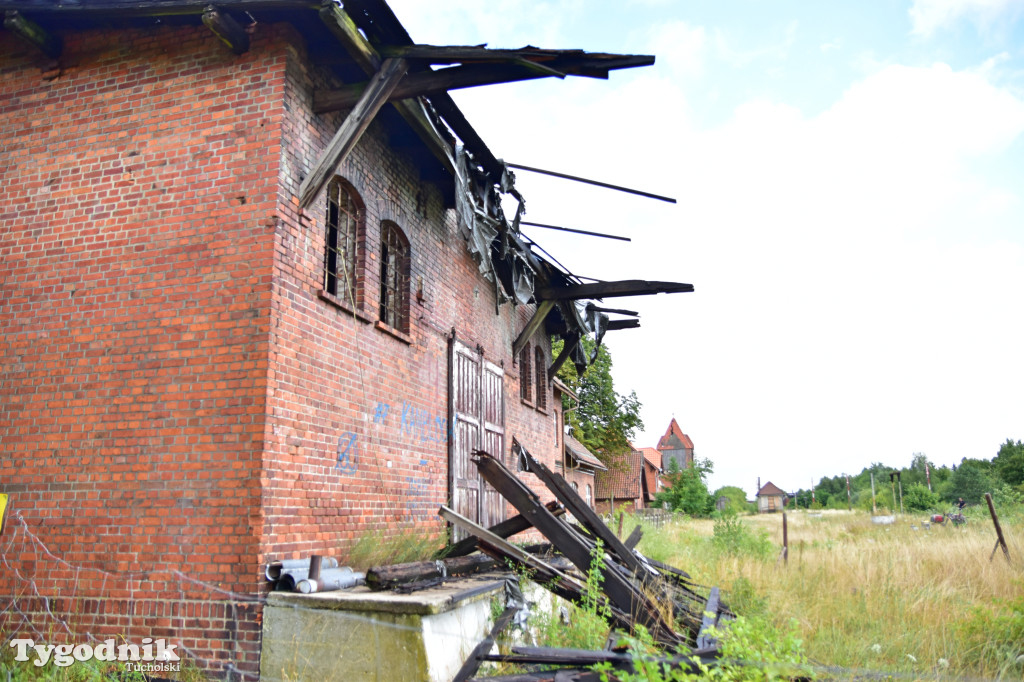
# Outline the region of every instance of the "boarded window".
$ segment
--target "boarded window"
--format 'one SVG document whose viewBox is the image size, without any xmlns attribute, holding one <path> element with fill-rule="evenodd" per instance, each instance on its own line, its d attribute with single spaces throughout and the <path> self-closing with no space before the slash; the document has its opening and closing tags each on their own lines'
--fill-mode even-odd
<svg viewBox="0 0 1024 682">
<path fill-rule="evenodd" d="M 546 360 L 544 352 L 539 345 L 535 349 L 535 359 L 534 366 L 535 370 L 536 392 L 536 407 L 541 410 L 546 410 L 547 406 L 547 388 L 546 365 Z"/>
<path fill-rule="evenodd" d="M 531 368 L 532 367 L 531 358 L 530 347 L 528 343 L 520 352 L 519 359 L 520 396 L 523 401 L 532 402 L 532 390 L 533 378 Z"/>
<path fill-rule="evenodd" d="M 349 305 L 355 306 L 360 292 L 357 276 L 358 251 L 359 243 L 363 237 L 363 214 L 362 203 L 353 187 L 344 180 L 336 177 L 329 184 L 327 193 L 326 237 L 325 260 L 325 275 L 324 290 Z"/>
<path fill-rule="evenodd" d="M 409 311 L 410 251 L 408 241 L 401 229 L 394 223 L 385 220 L 381 228 L 380 300 L 379 311 L 379 318 L 384 324 L 404 333 L 409 333 Z"/>
<path fill-rule="evenodd" d="M 503 388 L 505 375 L 502 368 L 483 359 L 482 353 L 454 340 L 452 345 L 451 376 L 451 411 L 453 415 L 453 437 L 450 443 L 450 489 L 454 507 L 457 512 L 487 527 L 504 520 L 506 515 L 506 505 L 501 495 L 483 480 L 471 459 L 472 451 L 479 449 L 506 463 L 504 425 L 505 409 Z M 464 532 L 455 529 L 456 540 L 464 536 Z"/>
</svg>

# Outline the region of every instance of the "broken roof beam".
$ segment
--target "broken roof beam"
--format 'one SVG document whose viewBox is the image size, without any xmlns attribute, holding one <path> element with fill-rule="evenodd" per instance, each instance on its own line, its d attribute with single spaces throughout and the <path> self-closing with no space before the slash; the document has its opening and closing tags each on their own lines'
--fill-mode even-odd
<svg viewBox="0 0 1024 682">
<path fill-rule="evenodd" d="M 656 58 L 651 55 L 624 55 L 605 53 L 589 53 L 579 49 L 549 49 L 526 46 L 522 48 L 504 49 L 489 48 L 485 45 L 467 46 L 441 46 L 425 44 L 381 46 L 380 53 L 385 56 L 400 57 L 412 60 L 422 60 L 434 64 L 446 64 L 489 61 L 510 61 L 520 59 L 536 62 L 543 62 L 566 57 L 584 58 L 594 61 L 606 61 L 614 64 L 623 57 L 638 61 L 637 66 L 646 66 L 654 64 Z"/>
<path fill-rule="evenodd" d="M 325 0 L 319 12 L 321 20 L 338 40 L 361 70 L 369 76 L 377 72 L 383 60 L 379 53 L 368 43 L 351 17 L 332 0 Z M 430 151 L 449 172 L 454 172 L 454 143 L 447 131 L 440 128 L 432 121 L 419 103 L 413 100 L 399 100 L 390 102 L 402 117 L 425 143 Z"/>
<path fill-rule="evenodd" d="M 514 361 L 518 359 L 520 353 L 535 333 L 539 330 L 547 316 L 555 306 L 555 301 L 551 300 L 547 300 L 539 303 L 532 317 L 514 342 L 512 356 Z"/>
<path fill-rule="evenodd" d="M 32 45 L 52 59 L 57 59 L 62 51 L 62 42 L 60 38 L 50 33 L 34 22 L 15 10 L 7 10 L 4 16 L 3 27 Z"/>
<path fill-rule="evenodd" d="M 393 94 L 391 99 L 405 99 L 413 97 L 434 95 L 452 90 L 502 83 L 549 77 L 563 78 L 567 75 L 607 78 L 609 69 L 646 65 L 647 57 L 623 57 L 613 62 L 604 63 L 582 58 L 557 59 L 549 63 L 532 62 L 520 59 L 507 64 L 473 64 L 446 68 L 434 71 L 427 70 L 411 74 Z M 357 83 L 334 89 L 319 90 L 314 93 L 313 107 L 315 112 L 320 113 L 348 108 L 356 101 L 367 84 Z"/>
<path fill-rule="evenodd" d="M 662 293 L 680 293 L 693 292 L 694 288 L 692 284 L 669 282 L 637 280 L 612 281 L 581 284 L 562 287 L 547 287 L 539 288 L 536 292 L 537 298 L 541 300 L 554 300 L 558 301 L 643 295 L 648 295 Z"/>
<path fill-rule="evenodd" d="M 637 328 L 641 327 L 639 319 L 629 319 L 625 320 L 613 320 L 608 322 L 605 328 L 608 331 Z"/>
<path fill-rule="evenodd" d="M 303 181 L 299 189 L 299 210 L 305 209 L 326 185 L 337 168 L 354 147 L 390 94 L 404 76 L 408 66 L 404 60 L 389 58 L 382 63 L 380 68 L 356 105 L 350 112 L 320 158 L 314 169 Z"/>
<path fill-rule="evenodd" d="M 223 43 L 229 47 L 234 54 L 241 55 L 248 51 L 250 46 L 249 35 L 232 17 L 214 5 L 208 5 L 202 15 L 202 21 Z"/>
</svg>

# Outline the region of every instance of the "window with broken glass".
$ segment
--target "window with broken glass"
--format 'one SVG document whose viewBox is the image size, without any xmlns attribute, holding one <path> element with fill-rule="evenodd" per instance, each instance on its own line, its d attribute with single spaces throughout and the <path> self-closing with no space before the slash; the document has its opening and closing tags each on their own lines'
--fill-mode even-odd
<svg viewBox="0 0 1024 682">
<path fill-rule="evenodd" d="M 359 284 L 357 277 L 358 246 L 363 232 L 362 222 L 363 218 L 362 203 L 353 187 L 343 179 L 335 177 L 329 185 L 327 192 L 325 271 L 324 289 L 326 293 L 334 297 L 340 302 L 355 308 L 358 300 Z"/>
<path fill-rule="evenodd" d="M 389 327 L 405 334 L 409 334 L 409 310 L 410 252 L 408 240 L 398 226 L 386 220 L 382 225 L 381 232 L 380 300 L 379 313 L 379 320 Z"/>
<path fill-rule="evenodd" d="M 528 403 L 532 403 L 532 391 L 533 379 L 530 347 L 528 343 L 520 352 L 519 356 L 520 386 L 520 394 L 521 400 Z"/>
<path fill-rule="evenodd" d="M 546 368 L 547 364 L 544 352 L 539 345 L 535 347 L 535 360 L 534 364 L 536 388 L 536 406 L 538 410 L 546 411 L 547 407 L 547 385 Z"/>
</svg>

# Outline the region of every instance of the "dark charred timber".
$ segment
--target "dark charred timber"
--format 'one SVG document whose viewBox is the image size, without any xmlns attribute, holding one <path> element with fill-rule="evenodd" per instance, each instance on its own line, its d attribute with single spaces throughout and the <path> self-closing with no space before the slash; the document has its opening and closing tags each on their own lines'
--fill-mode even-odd
<svg viewBox="0 0 1024 682">
<path fill-rule="evenodd" d="M 512 621 L 519 609 L 515 607 L 508 607 L 497 619 L 489 634 L 473 649 L 463 665 L 453 678 L 452 682 L 464 682 L 474 675 L 477 671 L 481 662 L 480 656 L 489 652 L 493 646 L 496 638 Z"/>
<path fill-rule="evenodd" d="M 578 333 L 573 333 L 566 338 L 562 350 L 558 356 L 553 362 L 547 373 L 549 381 L 553 380 L 561 367 L 572 354 L 579 345 L 581 337 Z"/>
<path fill-rule="evenodd" d="M 231 16 L 211 4 L 203 11 L 202 21 L 223 43 L 229 47 L 234 54 L 241 55 L 248 51 L 250 45 L 249 36 L 245 29 L 236 22 Z"/>
<path fill-rule="evenodd" d="M 490 557 L 478 555 L 452 558 L 439 561 L 423 561 L 373 567 L 366 572 L 366 585 L 376 591 L 392 589 L 401 585 L 420 582 L 448 576 L 466 575 L 494 568 L 496 564 Z"/>
<path fill-rule="evenodd" d="M 718 644 L 717 640 L 708 633 L 709 629 L 717 625 L 719 617 L 719 587 L 712 587 L 710 593 L 707 603 L 704 609 L 703 617 L 701 627 L 696 640 L 696 646 L 699 648 L 714 647 Z"/>
<path fill-rule="evenodd" d="M 62 42 L 60 38 L 50 33 L 34 22 L 15 10 L 6 10 L 4 17 L 3 27 L 35 47 L 48 57 L 56 60 L 62 52 Z"/>
<path fill-rule="evenodd" d="M 499 537 L 505 539 L 533 527 L 522 515 L 517 515 L 489 528 L 490 532 Z M 468 555 L 477 550 L 478 541 L 474 535 L 444 548 L 434 556 L 439 559 L 449 558 Z M 564 515 L 565 511 L 557 501 L 553 501 L 544 506 L 556 516 Z"/>
<path fill-rule="evenodd" d="M 637 328 L 641 327 L 639 319 L 631 319 L 629 320 L 613 320 L 608 322 L 606 328 L 607 331 Z"/>
<path fill-rule="evenodd" d="M 537 298 L 541 300 L 572 300 L 642 295 L 649 295 L 661 293 L 686 293 L 695 291 L 693 285 L 684 283 L 635 280 L 621 280 L 617 281 L 589 283 L 563 287 L 547 287 L 539 289 L 536 293 Z"/>
<path fill-rule="evenodd" d="M 534 526 L 577 567 L 582 574 L 586 574 L 591 568 L 592 557 L 586 543 L 576 534 L 540 504 L 537 496 L 499 462 L 488 454 L 478 450 L 473 457 L 483 478 L 523 515 L 531 519 Z M 682 640 L 662 617 L 657 605 L 645 593 L 600 559 L 599 569 L 604 578 L 603 590 L 611 603 L 625 613 L 632 615 L 636 622 L 645 626 L 656 641 L 671 646 L 682 644 Z"/>
<path fill-rule="evenodd" d="M 629 550 L 633 550 L 642 538 L 643 534 L 642 527 L 638 525 L 630 534 L 623 543 Z"/>
</svg>

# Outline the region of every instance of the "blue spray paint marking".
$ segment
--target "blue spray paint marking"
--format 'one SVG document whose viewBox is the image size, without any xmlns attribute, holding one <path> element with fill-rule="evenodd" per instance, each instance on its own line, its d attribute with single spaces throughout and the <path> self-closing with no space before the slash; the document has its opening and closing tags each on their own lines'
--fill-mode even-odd
<svg viewBox="0 0 1024 682">
<path fill-rule="evenodd" d="M 413 477 L 405 477 L 407 491 L 406 508 L 412 516 L 424 517 L 433 515 L 433 505 L 430 498 L 429 483 L 429 478 Z M 426 460 L 421 460 L 422 464 Z"/>
<path fill-rule="evenodd" d="M 377 402 L 374 415 L 373 422 L 375 424 L 384 424 L 390 410 L 390 405 L 383 402 Z"/>
<path fill-rule="evenodd" d="M 358 450 L 356 442 L 356 435 L 351 432 L 344 432 L 339 439 L 337 449 L 337 463 L 335 468 L 340 470 L 343 475 L 352 475 L 357 471 L 358 457 Z"/>
<path fill-rule="evenodd" d="M 440 416 L 432 416 L 427 410 L 414 407 L 410 402 L 404 402 L 402 406 L 402 417 L 401 428 L 402 432 L 422 441 L 433 442 L 447 442 L 448 436 L 448 419 Z"/>
</svg>

